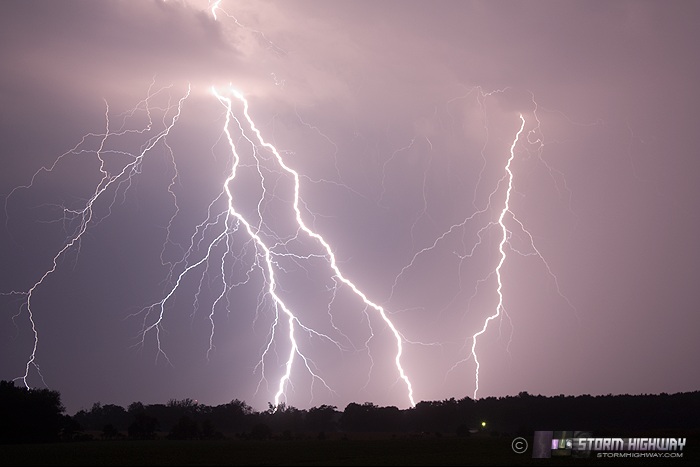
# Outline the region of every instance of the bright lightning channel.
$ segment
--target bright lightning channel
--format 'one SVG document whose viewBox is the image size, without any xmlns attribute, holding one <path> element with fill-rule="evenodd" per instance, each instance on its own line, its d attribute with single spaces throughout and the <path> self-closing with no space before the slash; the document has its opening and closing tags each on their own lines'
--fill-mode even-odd
<svg viewBox="0 0 700 467">
<path fill-rule="evenodd" d="M 243 113 L 251 129 L 255 134 L 260 145 L 268 149 L 275 157 L 281 168 L 293 177 L 294 183 L 293 207 L 297 224 L 307 235 L 322 245 L 326 253 L 330 266 L 334 273 L 334 277 L 347 286 L 369 307 L 378 312 L 381 318 L 390 329 L 396 340 L 396 349 L 395 364 L 400 377 L 404 382 L 407 388 L 409 402 L 415 407 L 412 385 L 401 363 L 401 357 L 403 353 L 403 337 L 389 318 L 384 308 L 372 301 L 351 281 L 344 276 L 338 267 L 335 255 L 326 240 L 319 234 L 311 230 L 305 223 L 302 217 L 299 205 L 300 199 L 300 191 L 299 173 L 287 166 L 277 149 L 271 144 L 266 142 L 250 116 L 248 110 L 249 106 L 248 102 L 240 92 L 231 88 L 233 95 L 243 103 Z M 284 392 L 284 387 L 290 376 L 294 356 L 298 351 L 293 332 L 293 322 L 297 320 L 294 316 L 275 294 L 275 300 L 289 317 L 290 321 L 290 338 L 293 347 L 286 365 L 286 372 L 280 381 L 278 391 L 275 397 L 275 406 L 279 405 L 282 396 Z M 254 236 L 249 224 L 240 219 L 244 223 L 250 235 Z M 230 209 L 233 215 L 232 198 L 228 189 Z M 269 292 L 273 294 L 275 283 L 271 280 Z M 266 258 L 269 259 L 269 251 L 265 246 Z M 226 182 L 232 180 L 235 173 L 235 168 L 231 178 Z M 222 98 L 214 91 L 218 98 Z M 232 139 L 228 140 L 232 145 Z M 256 238 L 257 243 L 260 238 Z"/>
<path fill-rule="evenodd" d="M 476 194 L 481 185 L 487 159 L 485 151 L 489 138 L 489 126 L 485 114 L 483 118 L 485 139 L 481 149 L 482 167 L 478 174 L 478 179 L 474 189 L 474 197 L 472 204 L 476 210 L 470 215 L 446 229 L 426 246 L 416 251 L 409 262 L 403 266 L 395 278 L 389 294 L 389 301 L 393 298 L 402 276 L 416 265 L 419 257 L 428 254 L 461 230 L 465 229 L 468 223 L 488 214 L 494 205 L 494 199 L 502 190 L 503 183 L 507 181 L 504 204 L 499 210 L 497 219 L 489 220 L 479 227 L 475 234 L 479 238 L 464 255 L 454 251 L 460 262 L 473 257 L 484 240 L 486 232 L 496 226 L 500 232 L 499 247 L 499 259 L 497 265 L 489 271 L 487 275 L 477 280 L 474 292 L 467 302 L 466 309 L 469 310 L 472 299 L 476 297 L 480 285 L 493 276 L 497 279 L 498 302 L 493 312 L 486 317 L 479 329 L 466 340 L 463 349 L 469 348 L 467 356 L 457 361 L 446 373 L 446 377 L 460 365 L 473 358 L 476 364 L 474 398 L 478 396 L 480 363 L 477 353 L 477 341 L 487 330 L 491 321 L 504 316 L 510 320 L 504 304 L 504 284 L 502 276 L 502 267 L 507 258 L 506 245 L 513 253 L 523 256 L 535 256 L 544 264 L 547 273 L 553 281 L 557 293 L 568 305 L 578 318 L 577 310 L 560 289 L 559 282 L 551 267 L 535 244 L 533 236 L 511 209 L 510 205 L 514 176 L 511 167 L 518 144 L 523 142 L 536 146 L 537 160 L 545 166 L 558 189 L 559 187 L 555 175 L 560 176 L 563 180 L 563 174 L 549 165 L 542 156 L 541 152 L 545 144 L 541 132 L 541 123 L 537 114 L 538 106 L 531 92 L 530 95 L 534 108 L 533 113 L 534 125 L 525 136 L 525 117 L 519 113 L 520 126 L 511 143 L 508 159 L 503 168 L 504 173 L 488 196 L 484 207 L 477 207 Z M 511 244 L 512 231 L 506 227 L 506 215 L 516 224 L 527 238 L 530 252 L 520 250 Z M 465 95 L 452 99 L 447 104 L 475 93 L 478 110 L 485 113 L 485 99 L 495 94 L 504 93 L 508 88 L 487 92 L 477 86 L 469 90 Z M 451 307 L 458 298 L 458 293 L 444 308 Z M 387 162 L 395 158 L 395 152 Z M 509 340 L 506 349 L 508 351 L 511 341 Z M 564 188 L 569 191 L 564 179 Z"/>
<path fill-rule="evenodd" d="M 488 326 L 491 321 L 499 317 L 503 306 L 502 280 L 501 275 L 501 268 L 506 258 L 504 246 L 508 239 L 508 231 L 504 223 L 504 218 L 510 209 L 509 205 L 513 181 L 513 174 L 510 167 L 515 155 L 515 148 L 524 129 L 525 123 L 524 117 L 520 114 L 521 125 L 516 135 L 510 148 L 510 156 L 505 167 L 508 178 L 508 182 L 504 204 L 503 208 L 498 219 L 498 225 L 501 227 L 502 235 L 499 245 L 500 259 L 495 270 L 498 284 L 497 288 L 498 298 L 498 303 L 493 314 L 488 317 L 484 322 L 482 329 L 472 336 L 472 341 L 471 354 L 473 357 L 476 365 L 475 374 L 475 387 L 473 397 L 476 400 L 479 387 L 479 373 L 480 365 L 476 351 L 477 338 L 486 332 Z"/>
</svg>

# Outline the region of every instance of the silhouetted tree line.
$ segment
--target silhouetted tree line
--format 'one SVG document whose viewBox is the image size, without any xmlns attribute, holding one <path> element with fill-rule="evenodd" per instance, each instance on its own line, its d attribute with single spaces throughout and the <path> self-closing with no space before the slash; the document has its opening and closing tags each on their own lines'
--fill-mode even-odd
<svg viewBox="0 0 700 467">
<path fill-rule="evenodd" d="M 46 389 L 26 389 L 8 381 L 0 381 L 0 443 L 65 441 L 98 437 L 104 439 L 126 438 L 140 440 L 164 437 L 171 439 L 212 439 L 233 436 L 244 439 L 291 439 L 298 436 L 325 438 L 327 433 L 401 433 L 467 436 L 476 432 L 487 432 L 493 435 L 531 435 L 536 430 L 587 430 L 599 435 L 628 436 L 652 432 L 680 430 L 700 431 L 700 391 L 672 394 L 646 395 L 568 396 L 544 397 L 522 392 L 516 396 L 454 399 L 420 402 L 413 408 L 402 410 L 392 406 L 381 407 L 369 402 L 348 404 L 342 412 L 329 404 L 302 410 L 283 404 L 276 407 L 269 403 L 266 411 L 257 412 L 244 402 L 237 399 L 222 405 L 208 406 L 189 399 L 171 400 L 166 404 L 144 404 L 135 401 L 126 408 L 116 405 L 95 403 L 90 410 L 81 410 L 72 417 L 65 415 L 59 392 Z"/>
<path fill-rule="evenodd" d="M 80 429 L 71 417 L 64 414 L 65 409 L 60 400 L 59 392 L 46 389 L 30 389 L 16 386 L 12 381 L 0 381 L 0 442 L 5 443 L 48 442 L 57 441 L 62 437 L 70 436 Z"/>
</svg>

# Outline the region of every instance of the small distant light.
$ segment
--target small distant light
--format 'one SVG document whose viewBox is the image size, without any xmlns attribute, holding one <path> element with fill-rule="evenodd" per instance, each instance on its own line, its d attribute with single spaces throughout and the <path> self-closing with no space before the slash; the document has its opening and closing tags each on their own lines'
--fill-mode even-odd
<svg viewBox="0 0 700 467">
<path fill-rule="evenodd" d="M 481 425 L 483 429 L 486 425 L 486 422 L 484 421 L 483 422 L 482 420 Z"/>
</svg>

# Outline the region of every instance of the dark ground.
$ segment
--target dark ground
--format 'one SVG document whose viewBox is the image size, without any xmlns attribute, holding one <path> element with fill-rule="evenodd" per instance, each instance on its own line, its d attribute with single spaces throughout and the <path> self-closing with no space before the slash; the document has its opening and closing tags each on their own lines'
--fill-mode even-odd
<svg viewBox="0 0 700 467">
<path fill-rule="evenodd" d="M 0 445 L 0 465 L 390 465 L 579 465 L 697 465 L 700 461 L 700 436 L 690 437 L 681 457 L 652 459 L 646 458 L 613 459 L 596 457 L 583 459 L 567 457 L 544 459 L 532 459 L 532 437 L 525 437 L 530 447 L 522 454 L 516 454 L 511 447 L 512 439 L 507 437 L 494 437 L 480 434 L 471 437 L 390 435 L 379 437 L 365 436 L 363 440 L 347 434 L 347 440 L 339 437 L 320 440 L 311 437 L 293 440 L 247 441 L 236 439 L 201 441 L 176 441 L 163 439 L 148 441 L 119 440 L 109 441 L 100 440 L 41 444 Z"/>
</svg>

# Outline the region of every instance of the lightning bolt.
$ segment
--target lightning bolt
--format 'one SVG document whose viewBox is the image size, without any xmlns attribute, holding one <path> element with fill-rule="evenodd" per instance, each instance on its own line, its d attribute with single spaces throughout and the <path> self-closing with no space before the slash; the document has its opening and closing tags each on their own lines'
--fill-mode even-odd
<svg viewBox="0 0 700 467">
<path fill-rule="evenodd" d="M 114 190 L 115 196 L 108 208 L 110 210 L 116 199 L 116 194 L 122 185 L 130 183 L 131 177 L 140 171 L 141 164 L 147 153 L 166 137 L 180 117 L 182 104 L 190 93 L 189 85 L 185 96 L 178 100 L 177 105 L 171 107 L 167 110 L 175 109 L 175 113 L 162 131 L 150 138 L 139 154 L 127 154 L 133 160 L 126 164 L 116 174 L 112 174 L 105 168 L 105 145 L 108 138 L 126 135 L 131 130 L 126 130 L 114 132 L 110 131 L 109 106 L 106 111 L 106 129 L 102 135 L 88 134 L 71 150 L 59 157 L 51 167 L 43 167 L 35 173 L 28 185 L 18 187 L 12 190 L 6 199 L 5 209 L 7 213 L 7 202 L 14 193 L 21 189 L 28 189 L 32 187 L 38 175 L 43 172 L 52 172 L 56 167 L 59 161 L 70 154 L 79 154 L 84 151 L 80 148 L 89 136 L 97 136 L 101 139 L 95 155 L 100 162 L 99 170 L 102 176 L 94 191 L 90 196 L 84 207 L 76 210 L 63 207 L 64 220 L 78 219 L 78 225 L 74 232 L 52 258 L 51 265 L 27 291 L 12 291 L 3 295 L 22 295 L 26 297 L 22 305 L 27 311 L 33 334 L 33 345 L 22 376 L 16 377 L 14 381 L 22 380 L 26 388 L 30 388 L 28 381 L 29 374 L 32 367 L 36 369 L 43 381 L 40 368 L 37 362 L 37 351 L 39 344 L 39 334 L 36 324 L 32 301 L 38 290 L 51 275 L 55 273 L 59 266 L 59 261 L 65 257 L 68 252 L 74 248 L 78 248 L 86 232 L 91 225 L 99 222 L 99 218 L 95 218 L 95 205 L 110 189 Z M 150 125 L 144 131 L 150 130 Z"/>
<path fill-rule="evenodd" d="M 538 162 L 544 165 L 558 190 L 560 186 L 558 178 L 562 180 L 564 189 L 569 193 L 563 174 L 551 166 L 541 155 L 545 143 L 541 131 L 541 124 L 538 114 L 538 106 L 531 92 L 530 97 L 533 107 L 531 129 L 526 132 L 526 120 L 523 113 L 518 114 L 519 127 L 511 142 L 507 159 L 502 169 L 503 173 L 495 187 L 488 195 L 485 205 L 479 208 L 476 200 L 478 189 L 482 185 L 487 161 L 485 152 L 489 139 L 489 123 L 485 111 L 485 102 L 488 97 L 505 93 L 509 88 L 486 92 L 477 86 L 469 90 L 465 95 L 449 100 L 448 105 L 457 100 L 473 95 L 482 120 L 484 139 L 481 148 L 482 167 L 479 171 L 472 201 L 475 211 L 459 222 L 453 224 L 439 234 L 426 246 L 417 250 L 395 277 L 389 296 L 391 301 L 404 275 L 417 264 L 418 258 L 433 251 L 441 244 L 465 229 L 468 224 L 488 214 L 495 204 L 495 198 L 505 190 L 503 203 L 495 219 L 486 221 L 476 232 L 477 240 L 469 248 L 462 242 L 466 252 L 462 254 L 453 252 L 460 260 L 459 280 L 461 284 L 461 263 L 474 257 L 478 248 L 482 246 L 488 231 L 495 227 L 499 232 L 498 248 L 499 258 L 495 266 L 484 276 L 477 280 L 473 294 L 468 298 L 465 311 L 469 311 L 472 300 L 477 296 L 480 286 L 495 275 L 496 283 L 497 304 L 473 334 L 466 340 L 460 352 L 468 349 L 466 357 L 458 360 L 447 372 L 446 376 L 452 373 L 456 368 L 473 358 L 475 365 L 473 398 L 478 398 L 481 365 L 477 350 L 479 339 L 487 332 L 493 320 L 511 319 L 505 308 L 503 268 L 508 256 L 508 251 L 523 256 L 534 256 L 542 262 L 555 287 L 557 293 L 575 313 L 576 309 L 562 291 L 557 277 L 537 246 L 532 235 L 521 220 L 511 211 L 511 197 L 513 193 L 514 177 L 512 166 L 518 146 L 524 143 L 534 147 Z M 510 221 L 523 233 L 529 251 L 522 251 L 511 244 L 514 229 L 507 226 Z M 454 305 L 461 293 L 461 285 L 460 292 L 453 297 L 441 312 Z M 398 153 L 407 149 L 410 145 L 394 152 L 384 165 L 395 159 Z M 513 326 L 511 321 L 511 333 L 506 346 L 508 354 L 513 334 Z"/>
<path fill-rule="evenodd" d="M 275 157 L 280 167 L 286 172 L 293 177 L 294 184 L 293 208 L 295 215 L 295 219 L 299 227 L 305 234 L 314 239 L 322 246 L 330 266 L 334 273 L 334 278 L 349 287 L 363 302 L 367 306 L 375 310 L 391 331 L 396 341 L 396 349 L 395 364 L 400 377 L 404 382 L 407 388 L 409 402 L 415 407 L 412 385 L 402 365 L 401 358 L 403 351 L 403 338 L 388 316 L 384 308 L 372 301 L 351 281 L 343 275 L 338 266 L 336 258 L 329 243 L 319 234 L 311 230 L 303 220 L 299 205 L 300 201 L 300 187 L 299 174 L 287 165 L 276 148 L 271 144 L 265 141 L 250 116 L 248 110 L 249 105 L 243 94 L 232 88 L 233 95 L 244 104 L 244 115 L 250 127 L 255 134 L 260 145 L 268 149 Z M 289 380 L 294 354 L 299 352 L 294 338 L 292 322 L 298 320 L 282 303 L 277 296 L 273 294 L 274 284 L 271 280 L 270 292 L 275 298 L 275 300 L 289 317 L 290 321 L 290 338 L 293 350 L 289 357 L 286 367 L 286 373 L 280 381 L 278 392 L 275 396 L 275 404 L 279 405 L 281 396 L 284 392 L 284 385 Z M 249 234 L 254 235 L 246 222 L 246 224 Z M 265 249 L 267 257 L 270 251 Z"/>
<path fill-rule="evenodd" d="M 484 322 L 482 329 L 472 336 L 472 341 L 471 354 L 474 359 L 476 367 L 475 372 L 475 387 L 473 395 L 476 400 L 479 387 L 479 373 L 480 365 L 476 351 L 477 338 L 486 332 L 488 326 L 491 321 L 499 317 L 503 307 L 503 301 L 501 268 L 506 258 L 506 254 L 504 246 L 508 239 L 508 231 L 504 223 L 504 219 L 510 208 L 510 199 L 513 182 L 513 174 L 510 167 L 515 155 L 515 148 L 524 129 L 525 124 L 525 120 L 522 114 L 520 114 L 521 125 L 516 135 L 510 148 L 510 156 L 504 169 L 507 174 L 508 180 L 505 201 L 497 222 L 501 229 L 502 235 L 499 245 L 500 258 L 498 264 L 495 269 L 498 286 L 497 285 L 498 303 L 493 314 L 488 317 Z"/>
</svg>

